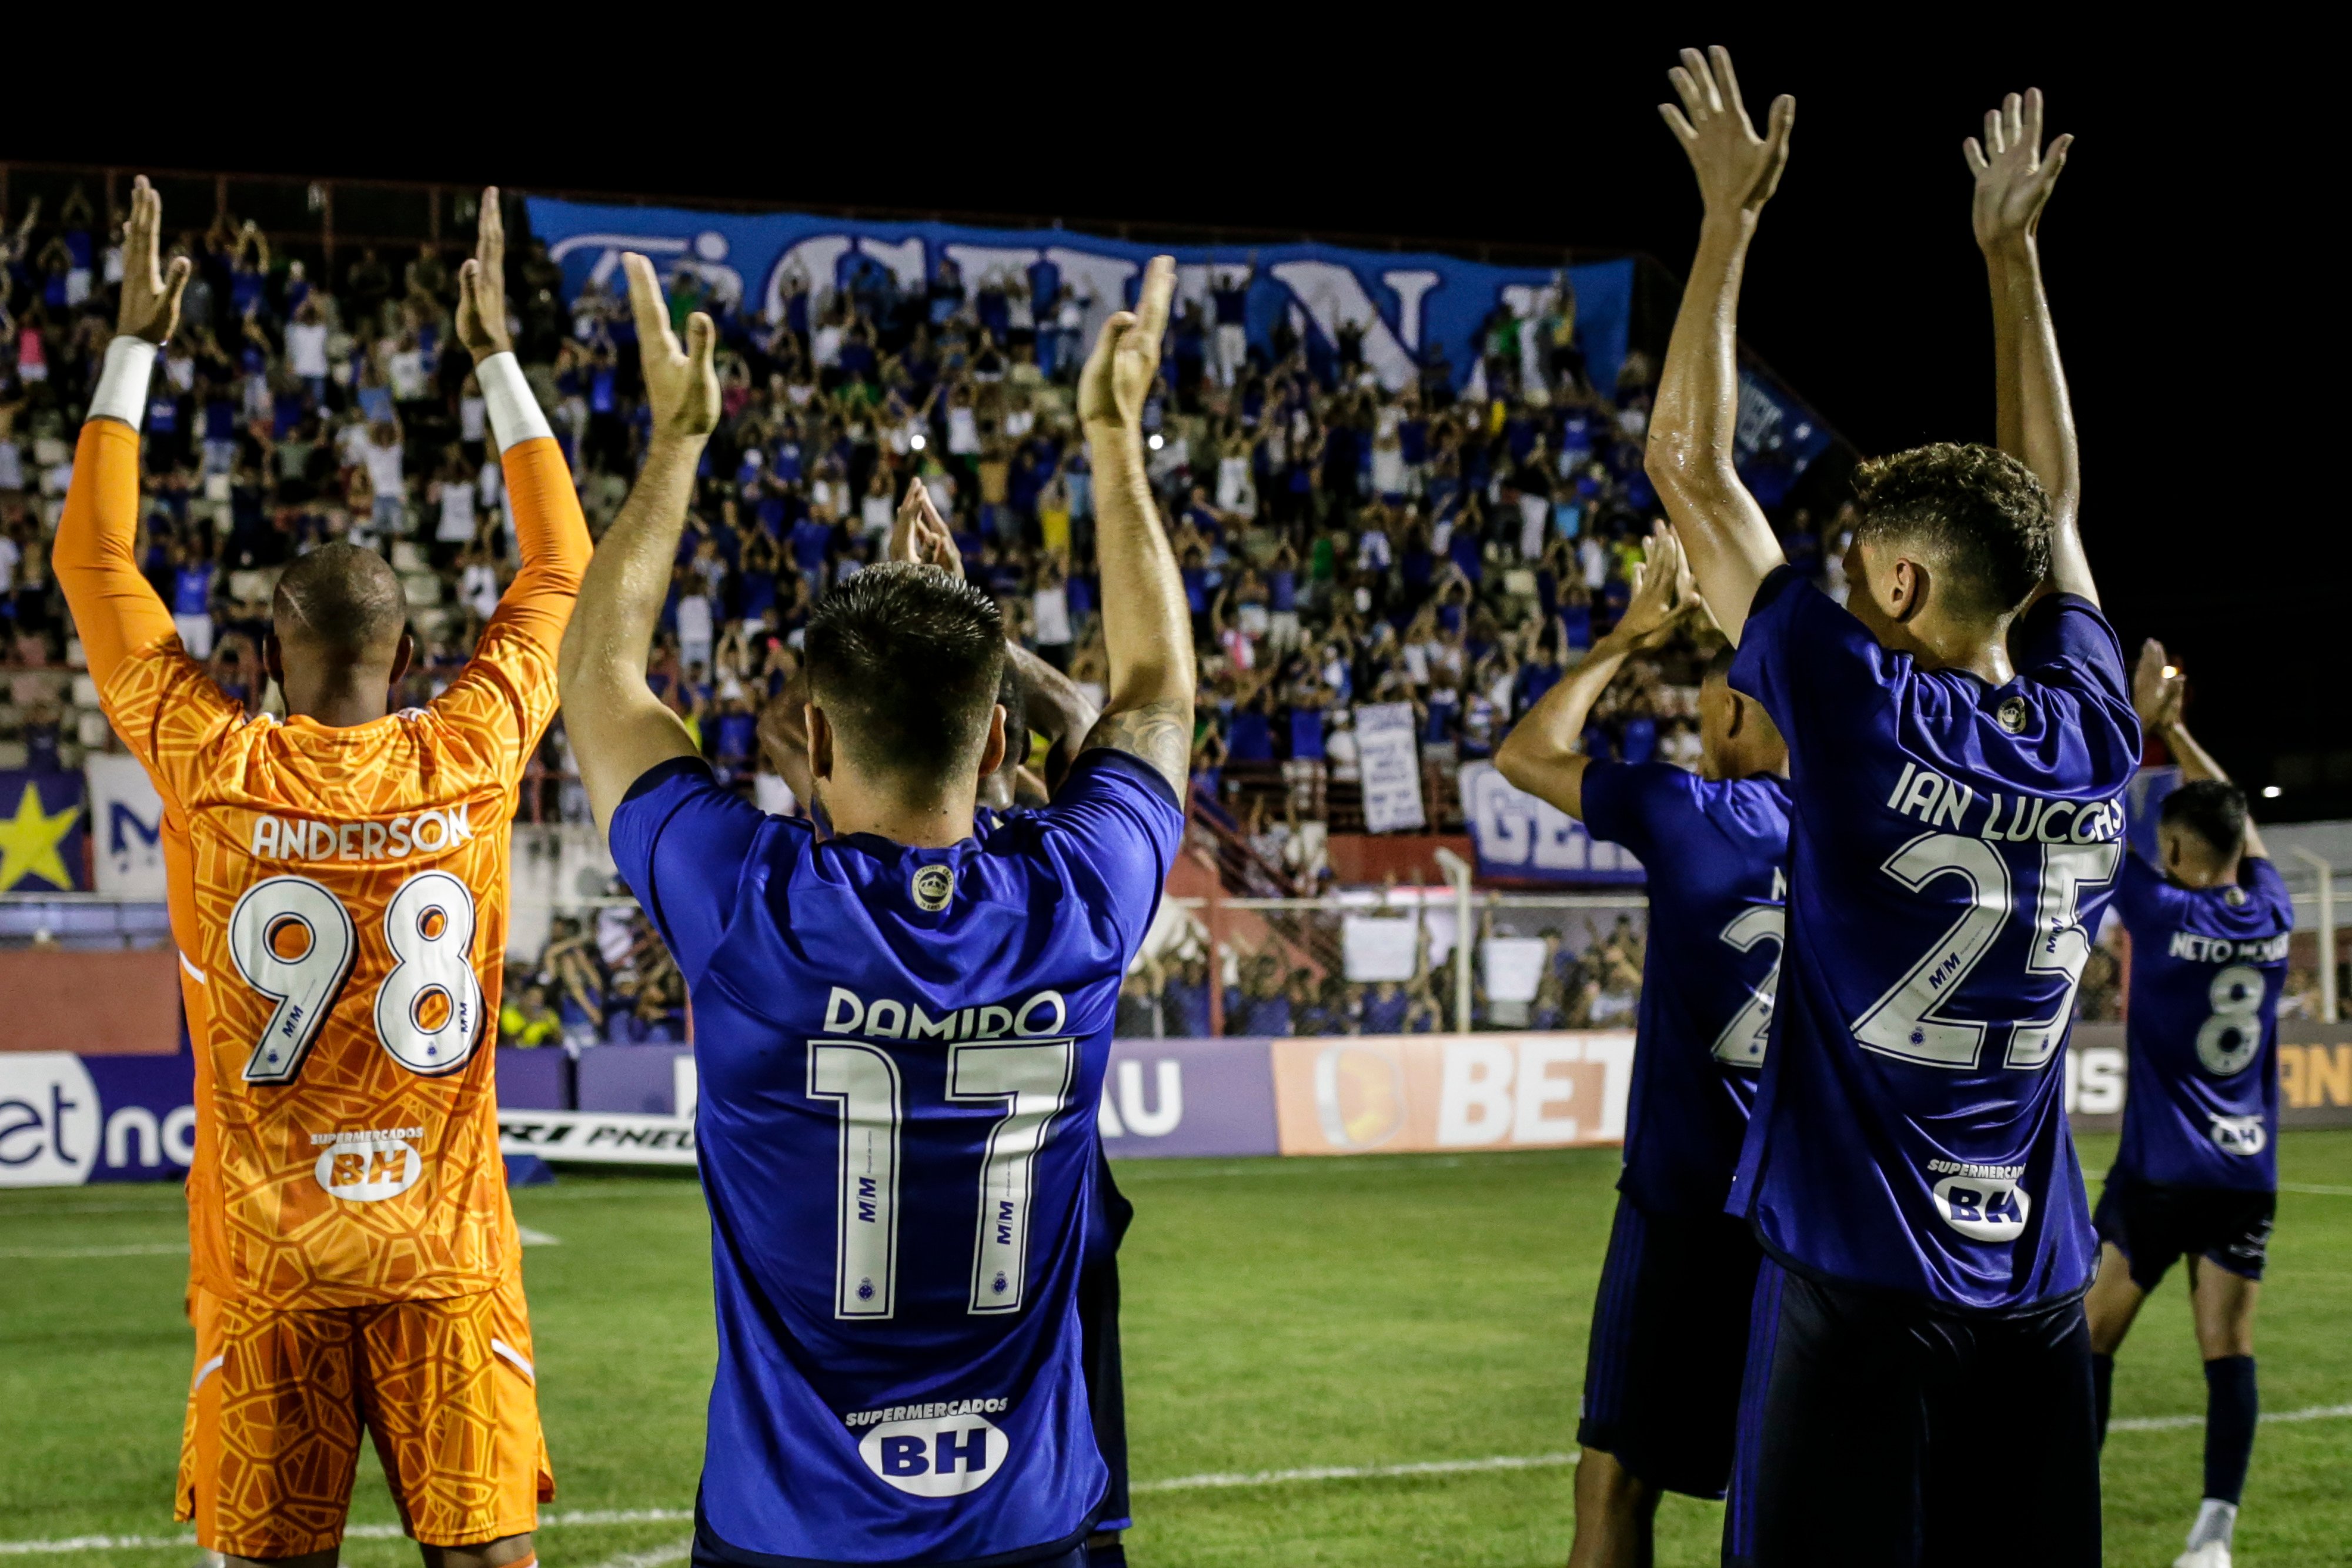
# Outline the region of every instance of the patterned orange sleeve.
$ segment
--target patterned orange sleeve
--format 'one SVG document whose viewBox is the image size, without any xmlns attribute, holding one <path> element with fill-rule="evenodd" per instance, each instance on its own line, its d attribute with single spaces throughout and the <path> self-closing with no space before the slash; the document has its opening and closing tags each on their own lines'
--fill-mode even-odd
<svg viewBox="0 0 2352 1568">
<path fill-rule="evenodd" d="M 562 450 L 551 437 L 520 442 L 503 455 L 502 470 L 512 500 L 522 564 L 479 640 L 467 669 L 434 706 L 450 717 L 489 721 L 496 729 L 499 752 L 517 777 L 558 707 L 556 659 L 593 547 Z"/>
<path fill-rule="evenodd" d="M 139 507 L 139 433 L 120 420 L 96 417 L 83 425 L 65 507 L 53 547 L 52 565 L 83 646 L 88 668 L 115 729 L 168 797 L 184 798 L 180 777 L 198 744 L 242 717 L 242 712 L 182 650 L 173 621 L 164 604 L 138 570 L 134 555 Z"/>
</svg>

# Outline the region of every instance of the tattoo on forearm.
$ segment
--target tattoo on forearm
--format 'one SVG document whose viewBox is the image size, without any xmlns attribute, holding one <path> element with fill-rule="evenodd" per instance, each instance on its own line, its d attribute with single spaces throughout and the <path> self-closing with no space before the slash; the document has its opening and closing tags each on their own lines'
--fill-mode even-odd
<svg viewBox="0 0 2352 1568">
<path fill-rule="evenodd" d="M 1184 798 L 1188 781 L 1192 716 L 1190 703 L 1173 699 L 1148 703 L 1140 707 L 1104 714 L 1088 734 L 1083 748 L 1102 747 L 1124 751 L 1151 765 L 1166 778 L 1181 800 Z"/>
</svg>

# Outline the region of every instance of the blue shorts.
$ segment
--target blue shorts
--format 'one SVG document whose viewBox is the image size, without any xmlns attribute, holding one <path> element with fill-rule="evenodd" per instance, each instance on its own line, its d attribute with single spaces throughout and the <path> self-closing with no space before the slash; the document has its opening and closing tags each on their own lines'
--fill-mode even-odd
<svg viewBox="0 0 2352 1568">
<path fill-rule="evenodd" d="M 1712 1499 L 1724 1497 L 1729 1476 L 1754 1281 L 1761 1253 L 1744 1222 L 1721 1214 L 1689 1217 L 1651 1215 L 1621 1193 L 1592 1320 L 1578 1437 L 1580 1447 L 1611 1454 L 1634 1478 L 1661 1489 Z"/>
</svg>

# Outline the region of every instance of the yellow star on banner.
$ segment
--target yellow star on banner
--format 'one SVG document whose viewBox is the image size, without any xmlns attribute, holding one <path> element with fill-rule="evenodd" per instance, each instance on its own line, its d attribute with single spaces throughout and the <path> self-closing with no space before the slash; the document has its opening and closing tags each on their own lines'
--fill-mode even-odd
<svg viewBox="0 0 2352 1568">
<path fill-rule="evenodd" d="M 68 805 L 54 817 L 45 813 L 36 783 L 27 779 L 14 819 L 0 819 L 0 894 L 12 890 L 28 875 L 47 880 L 56 889 L 70 891 L 75 883 L 58 852 L 58 845 L 69 834 L 80 814 L 79 801 Z"/>
</svg>

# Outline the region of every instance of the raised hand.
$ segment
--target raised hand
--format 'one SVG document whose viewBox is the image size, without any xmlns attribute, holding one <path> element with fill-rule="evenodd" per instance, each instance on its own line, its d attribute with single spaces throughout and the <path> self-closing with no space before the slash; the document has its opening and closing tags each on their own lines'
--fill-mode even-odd
<svg viewBox="0 0 2352 1568">
<path fill-rule="evenodd" d="M 123 270 L 118 318 L 118 331 L 137 336 L 159 347 L 167 341 L 178 322 L 183 293 L 191 275 L 191 262 L 184 256 L 173 258 L 167 273 L 160 269 L 161 198 L 142 174 L 134 180 L 124 238 Z"/>
<path fill-rule="evenodd" d="M 478 209 L 476 255 L 463 263 L 459 270 L 456 333 L 478 363 L 490 356 L 513 350 L 508 326 L 503 269 L 504 236 L 498 187 L 484 190 Z"/>
<path fill-rule="evenodd" d="M 623 256 L 632 311 L 639 338 L 642 366 L 656 437 L 706 438 L 719 421 L 721 406 L 714 363 L 715 327 L 708 314 L 697 311 L 688 316 L 684 347 L 671 327 L 665 298 L 650 259 L 635 252 Z"/>
<path fill-rule="evenodd" d="M 898 509 L 884 559 L 890 561 L 908 561 L 929 565 L 959 578 L 963 576 L 962 560 L 951 532 L 936 509 L 921 479 L 912 480 Z"/>
<path fill-rule="evenodd" d="M 1617 630 L 1642 645 L 1662 639 L 1696 593 L 1678 538 L 1663 522 L 1656 525 L 1647 543 L 1645 559 L 1636 572 L 1627 609 L 1619 621 Z"/>
<path fill-rule="evenodd" d="M 2158 640 L 2145 640 L 2134 670 L 2132 693 L 2134 707 L 2145 729 L 2155 729 L 2179 719 L 2185 693 L 2185 677 Z"/>
<path fill-rule="evenodd" d="M 1115 423 L 1139 431 L 1142 408 L 1154 383 L 1175 284 L 1173 256 L 1160 255 L 1149 263 L 1137 311 L 1117 311 L 1105 324 L 1078 381 L 1077 411 L 1083 424 Z"/>
<path fill-rule="evenodd" d="M 1728 52 L 1718 45 L 1703 56 L 1696 49 L 1681 50 L 1682 65 L 1670 70 L 1669 78 L 1684 106 L 1660 105 L 1660 111 L 1692 162 L 1709 217 L 1744 214 L 1752 217 L 1774 193 L 1787 162 L 1795 110 L 1793 98 L 1784 94 L 1772 100 L 1765 137 L 1756 134 L 1743 104 Z"/>
<path fill-rule="evenodd" d="M 2042 145 L 2043 117 L 2042 98 L 2038 89 L 2030 89 L 2022 95 L 2010 93 L 2000 107 L 1986 111 L 1983 139 L 1967 138 L 1963 153 L 1975 178 L 1971 221 L 1979 245 L 1989 251 L 2001 243 L 2032 238 L 2043 208 L 2064 165 L 2073 137 L 2059 135 L 2044 151 Z"/>
</svg>

